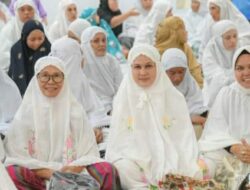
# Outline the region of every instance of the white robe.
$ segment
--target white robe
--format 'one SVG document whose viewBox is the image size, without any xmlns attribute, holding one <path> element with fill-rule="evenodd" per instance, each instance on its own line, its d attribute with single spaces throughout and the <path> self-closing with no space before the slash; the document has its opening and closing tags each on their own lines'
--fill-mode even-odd
<svg viewBox="0 0 250 190">
<path fill-rule="evenodd" d="M 88 122 L 85 112 L 82 107 L 72 95 L 67 80 L 67 76 L 65 73 L 62 62 L 59 58 L 49 56 L 41 58 L 36 62 L 35 69 L 35 75 L 30 82 L 21 105 L 11 125 L 11 127 L 6 137 L 5 147 L 6 149 L 6 158 L 5 165 L 17 165 L 32 169 L 46 168 L 54 170 L 60 170 L 64 165 L 79 166 L 84 166 L 103 161 L 98 156 L 98 151 L 93 131 Z M 43 95 L 38 84 L 38 80 L 36 76 L 42 69 L 50 65 L 52 65 L 64 73 L 64 80 L 62 89 L 56 97 L 47 97 Z"/>
<path fill-rule="evenodd" d="M 190 119 L 184 97 L 179 93 L 171 83 L 160 64 L 160 56 L 157 50 L 153 47 L 145 44 L 131 48 L 128 60 L 131 65 L 135 58 L 142 54 L 147 56 L 155 63 L 157 74 L 155 81 L 150 87 L 146 88 L 139 87 L 133 79 L 130 71 L 123 81 L 121 85 L 114 101 L 114 108 L 111 123 L 111 130 L 106 153 L 106 159 L 114 164 L 117 168 L 120 175 L 123 188 L 128 189 L 137 189 L 150 187 L 149 184 L 156 185 L 162 178 L 166 174 L 171 173 L 185 175 L 193 177 L 199 173 L 199 169 L 197 165 L 198 149 L 193 128 Z"/>
<path fill-rule="evenodd" d="M 98 33 L 103 33 L 106 35 L 105 31 L 101 27 L 93 26 L 88 28 L 82 33 L 81 40 L 81 46 L 83 51 L 84 63 L 83 70 L 89 81 L 92 88 L 101 101 L 105 108 L 107 112 L 112 110 L 112 105 L 113 99 L 120 85 L 121 81 L 123 77 L 119 63 L 113 56 L 107 53 L 103 57 L 98 57 L 95 55 L 90 42 L 94 37 Z"/>
<path fill-rule="evenodd" d="M 16 85 L 4 72 L 0 70 L 0 92 L 1 90 L 0 97 L 0 133 L 6 134 L 7 131 L 10 123 L 14 117 L 15 114 L 21 103 L 22 99 L 19 90 Z"/>
<path fill-rule="evenodd" d="M 232 67 L 233 55 L 236 49 L 230 51 L 225 49 L 223 42 L 222 35 L 228 31 L 232 29 L 237 30 L 236 25 L 232 21 L 228 20 L 224 20 L 216 23 L 213 27 L 214 32 L 214 36 L 209 42 L 204 52 L 204 55 L 202 61 L 202 66 L 205 82 L 203 91 L 205 99 L 206 104 L 211 107 L 219 91 L 223 86 L 230 85 L 234 80 Z"/>
</svg>

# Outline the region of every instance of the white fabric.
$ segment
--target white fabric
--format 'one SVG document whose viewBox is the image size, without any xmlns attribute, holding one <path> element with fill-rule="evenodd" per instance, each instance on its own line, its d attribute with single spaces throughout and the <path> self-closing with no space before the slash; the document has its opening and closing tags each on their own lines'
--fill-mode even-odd
<svg viewBox="0 0 250 190">
<path fill-rule="evenodd" d="M 146 44 L 144 44 L 133 47 L 130 51 L 128 60 L 130 64 L 141 54 L 145 55 L 155 62 L 156 65 L 157 75 L 153 85 L 147 88 L 142 88 L 137 85 L 133 79 L 131 69 L 122 82 L 114 102 L 114 108 L 111 123 L 111 128 L 106 155 L 106 159 L 114 164 L 124 159 L 132 161 L 138 165 L 145 174 L 145 178 L 152 184 L 156 185 L 158 181 L 167 173 L 176 173 L 194 177 L 197 173 L 198 169 L 197 164 L 198 150 L 194 132 L 189 115 L 186 103 L 183 95 L 176 90 L 166 75 L 160 63 L 160 56 L 157 50 L 153 47 Z M 138 176 L 129 176 L 132 178 L 138 178 Z"/>
<path fill-rule="evenodd" d="M 50 27 L 49 32 L 49 38 L 51 42 L 54 42 L 55 40 L 60 38 L 66 35 L 69 27 L 70 23 L 67 19 L 65 13 L 67 9 L 67 7 L 73 4 L 77 7 L 76 1 L 74 0 L 60 0 L 58 7 L 58 12 L 56 18 L 54 22 Z"/>
<path fill-rule="evenodd" d="M 6 22 L 7 22 L 11 19 L 11 15 L 7 6 L 2 2 L 0 2 L 0 11 L 4 14 L 6 18 Z M 4 27 L 6 23 L 4 22 L 5 21 L 0 19 L 0 31 L 1 31 L 3 27 Z"/>
<path fill-rule="evenodd" d="M 22 99 L 19 90 L 16 85 L 4 72 L 0 70 L 0 92 L 1 90 L 0 97 L 0 133 L 6 134 L 9 124 L 12 120 L 13 119 L 16 112 L 21 103 Z"/>
<path fill-rule="evenodd" d="M 4 70 L 6 72 L 8 71 L 10 63 L 10 52 L 11 48 L 21 37 L 21 33 L 24 22 L 23 24 L 18 16 L 15 16 L 7 23 L 1 31 L 0 34 L 0 39 L 1 43 L 0 50 L 0 69 Z M 36 14 L 36 8 L 32 0 L 18 0 L 15 4 L 15 10 L 16 14 L 14 15 L 18 15 L 17 10 L 23 6 L 26 5 L 32 6 L 35 12 L 35 18 L 37 17 Z"/>
<path fill-rule="evenodd" d="M 154 4 L 147 16 L 144 20 L 142 24 L 140 26 L 138 31 L 136 35 L 134 44 L 145 43 L 150 45 L 154 45 L 155 41 L 155 37 L 156 31 L 160 22 L 165 18 L 168 12 L 172 9 L 172 5 L 169 1 L 165 0 L 159 0 L 154 3 Z"/>
<path fill-rule="evenodd" d="M 3 164 L 0 161 L 0 174 L 1 172 L 0 179 L 0 188 L 4 190 L 6 189 L 7 190 L 17 190 L 14 184 L 8 174 Z"/>
<path fill-rule="evenodd" d="M 200 88 L 195 80 L 190 73 L 188 68 L 186 56 L 182 50 L 175 48 L 170 48 L 164 52 L 162 56 L 161 61 L 164 67 L 165 71 L 171 69 L 171 68 L 180 67 L 185 68 L 185 75 L 183 81 L 177 86 L 176 87 L 184 96 L 186 100 L 188 107 L 190 115 L 197 114 L 201 114 L 207 110 L 207 109 L 204 105 L 203 101 L 202 92 Z"/>
<path fill-rule="evenodd" d="M 87 114 L 91 124 L 94 127 L 98 127 L 105 126 L 110 124 L 110 118 L 106 115 L 104 107 L 90 86 L 88 80 L 85 75 L 82 71 L 81 67 L 82 57 L 81 48 L 79 44 L 75 40 L 68 38 L 62 38 L 57 40 L 52 44 L 51 51 L 51 55 L 59 58 L 64 61 L 65 70 L 69 80 L 70 87 L 74 96 L 75 96 L 78 101 L 83 107 Z"/>
<path fill-rule="evenodd" d="M 208 0 L 208 6 L 209 4 L 209 3 L 213 3 L 218 6 L 219 6 L 220 10 L 220 20 L 231 20 L 236 26 L 239 33 L 239 34 L 243 33 L 248 32 L 250 31 L 250 25 L 246 18 L 245 17 L 233 4 L 230 0 Z M 200 56 L 202 59 L 203 52 L 206 47 L 207 44 L 212 37 L 212 35 L 211 30 L 214 23 L 214 22 L 211 16 L 207 18 L 207 22 L 205 26 L 207 27 L 203 28 L 203 34 L 200 52 Z"/>
<path fill-rule="evenodd" d="M 126 36 L 130 37 L 135 38 L 136 35 L 140 26 L 144 21 L 144 20 L 147 16 L 149 12 L 149 11 L 144 9 L 142 5 L 141 0 L 136 0 L 134 8 L 139 12 L 139 14 L 138 16 L 134 16 L 130 17 L 124 21 L 123 26 L 123 34 L 122 32 L 121 36 Z M 154 3 L 154 0 L 153 1 Z"/>
<path fill-rule="evenodd" d="M 118 61 L 111 55 L 107 53 L 102 57 L 98 57 L 95 55 L 90 42 L 95 36 L 98 33 L 103 33 L 106 35 L 105 31 L 101 27 L 93 26 L 88 28 L 82 33 L 81 40 L 81 44 L 83 52 L 84 59 L 84 63 L 83 70 L 89 81 L 92 88 L 96 93 L 96 94 L 105 106 L 106 111 L 110 111 L 112 108 L 112 102 L 121 82 L 123 76 L 122 75 L 120 66 Z"/>
<path fill-rule="evenodd" d="M 80 40 L 82 32 L 87 28 L 91 26 L 91 25 L 88 21 L 84 19 L 79 18 L 77 19 L 71 23 L 70 24 L 68 28 L 68 31 L 70 31 L 74 33 L 74 35 L 76 35 Z"/>
<path fill-rule="evenodd" d="M 94 163 L 99 161 L 98 155 L 98 151 L 93 131 L 88 123 L 85 112 L 73 96 L 70 91 L 66 75 L 65 77 L 63 86 L 59 94 L 55 97 L 50 98 L 43 95 L 39 87 L 36 75 L 47 66 L 51 65 L 57 68 L 64 73 L 63 64 L 60 59 L 53 57 L 43 57 L 36 62 L 35 69 L 35 74 L 30 83 L 24 96 L 23 101 L 11 125 L 11 127 L 6 137 L 6 142 L 5 146 L 6 150 L 6 159 L 5 164 L 10 165 L 14 164 L 31 169 L 42 168 L 47 168 L 55 170 L 59 170 L 63 165 L 71 165 L 82 166 Z"/>
<path fill-rule="evenodd" d="M 2 163 L 4 161 L 5 157 L 5 151 L 3 145 L 2 139 L 0 137 L 0 163 Z"/>
<path fill-rule="evenodd" d="M 223 88 L 218 95 L 214 104 L 210 112 L 204 129 L 203 134 L 199 142 L 200 151 L 204 152 L 218 150 L 229 146 L 235 144 L 241 144 L 241 139 L 245 139 L 249 144 L 250 140 L 250 128 L 249 124 L 250 120 L 249 113 L 250 115 L 250 89 L 244 89 L 237 81 L 229 86 Z M 232 69 L 234 68 L 237 59 L 243 50 L 247 50 L 250 54 L 250 46 L 248 46 L 238 49 L 234 56 Z"/>
<path fill-rule="evenodd" d="M 204 96 L 209 107 L 211 107 L 215 98 L 219 91 L 223 86 L 231 84 L 234 80 L 232 66 L 232 61 L 235 50 L 230 51 L 225 49 L 223 42 L 222 35 L 230 30 L 234 29 L 237 30 L 236 25 L 231 21 L 227 20 L 223 20 L 218 22 L 213 26 L 213 30 L 214 36 L 209 42 L 205 50 L 202 62 L 202 66 L 205 82 L 206 84 L 204 88 Z"/>
</svg>

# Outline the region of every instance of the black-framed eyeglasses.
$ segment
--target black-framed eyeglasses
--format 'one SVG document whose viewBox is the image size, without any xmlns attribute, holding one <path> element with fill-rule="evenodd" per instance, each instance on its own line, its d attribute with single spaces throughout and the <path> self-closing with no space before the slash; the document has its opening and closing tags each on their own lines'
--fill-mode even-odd
<svg viewBox="0 0 250 190">
<path fill-rule="evenodd" d="M 50 75 L 47 73 L 39 73 L 38 72 L 37 77 L 40 82 L 45 82 L 43 83 L 48 82 L 49 82 L 51 78 L 53 82 L 57 83 L 61 83 L 64 79 L 64 75 L 61 71 L 60 73 L 55 73 L 57 74 Z"/>
</svg>

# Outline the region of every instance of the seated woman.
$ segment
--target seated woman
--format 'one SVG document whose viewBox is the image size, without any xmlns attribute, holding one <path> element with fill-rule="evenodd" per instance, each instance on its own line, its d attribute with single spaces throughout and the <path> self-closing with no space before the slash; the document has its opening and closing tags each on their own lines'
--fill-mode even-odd
<svg viewBox="0 0 250 190">
<path fill-rule="evenodd" d="M 69 24 L 73 22 L 73 21 L 77 19 L 78 15 L 77 5 L 75 0 L 61 0 L 58 5 L 59 11 L 55 20 L 50 27 L 49 32 L 49 39 L 53 42 L 57 39 L 58 39 L 66 35 L 67 33 Z"/>
<path fill-rule="evenodd" d="M 154 47 L 146 44 L 142 44 L 132 48 L 130 52 L 128 61 L 131 65 L 131 69 L 128 75 L 124 79 L 114 100 L 114 108 L 111 123 L 111 129 L 106 154 L 106 159 L 114 164 L 117 168 L 121 178 L 122 188 L 127 189 L 148 189 L 152 185 L 157 186 L 166 174 L 178 174 L 197 178 L 200 173 L 197 163 L 198 159 L 198 148 L 194 132 L 184 97 L 175 88 L 171 83 L 161 66 L 159 53 Z"/>
<path fill-rule="evenodd" d="M 10 122 L 11 122 L 14 117 L 15 114 L 21 103 L 22 99 L 22 98 L 18 89 L 14 82 L 9 78 L 7 74 L 0 70 L 0 87 L 1 91 L 0 96 L 0 134 L 1 136 L 6 134 L 8 130 Z"/>
<path fill-rule="evenodd" d="M 40 58 L 36 63 L 35 68 L 35 75 L 32 79 L 25 94 L 24 98 L 19 110 L 15 116 L 5 142 L 6 152 L 7 157 L 5 163 L 10 176 L 14 182 L 18 189 L 28 188 L 33 189 L 45 189 L 45 180 L 49 180 L 54 171 L 80 173 L 85 170 L 97 180 L 100 184 L 102 189 L 113 189 L 119 185 L 119 179 L 115 170 L 111 164 L 105 162 L 99 158 L 98 151 L 93 132 L 90 127 L 86 117 L 86 113 L 71 93 L 63 66 L 62 61 L 54 56 Z"/>
<path fill-rule="evenodd" d="M 28 20 L 24 25 L 22 31 L 22 35 L 20 39 L 12 46 L 11 51 L 11 61 L 9 69 L 8 74 L 11 77 L 18 87 L 22 96 L 23 96 L 30 81 L 34 74 L 34 66 L 36 61 L 41 57 L 45 56 L 49 54 L 51 45 L 46 36 L 42 25 L 39 21 L 35 20 Z"/>
<path fill-rule="evenodd" d="M 187 34 L 183 20 L 180 17 L 174 16 L 166 18 L 159 24 L 156 34 L 156 40 L 155 47 L 157 48 L 161 55 L 165 52 L 164 51 L 170 48 L 178 48 L 182 50 L 185 54 L 187 58 L 188 62 L 188 65 L 190 72 L 201 88 L 203 85 L 203 79 L 201 74 L 201 70 L 200 66 L 197 61 L 190 47 L 187 43 Z"/>
<path fill-rule="evenodd" d="M 105 107 L 106 112 L 110 112 L 112 109 L 112 105 L 113 99 L 120 85 L 121 81 L 123 77 L 119 63 L 115 58 L 106 51 L 107 37 L 105 32 L 101 27 L 91 26 L 85 30 L 82 34 L 81 39 L 81 44 L 83 52 L 84 62 L 83 70 L 89 81 L 92 88 L 96 94 L 102 102 Z"/>
<path fill-rule="evenodd" d="M 119 41 L 115 35 L 112 29 L 108 23 L 107 22 L 107 21 L 101 18 L 97 15 L 97 9 L 88 7 L 90 8 L 88 8 L 84 9 L 79 17 L 85 19 L 90 22 L 92 26 L 98 26 L 103 28 L 107 34 L 107 52 L 114 56 L 120 63 L 126 63 L 126 59 L 122 51 L 122 47 Z"/>
<path fill-rule="evenodd" d="M 37 15 L 36 17 L 35 11 L 36 9 L 33 0 L 18 0 L 15 5 L 15 8 L 16 16 L 7 23 L 3 28 L 0 33 L 0 39 L 1 43 L 0 50 L 0 68 L 5 71 L 7 72 L 9 68 L 10 64 L 10 51 L 12 46 L 21 38 L 21 34 L 24 23 L 31 19 L 36 19 Z"/>
<path fill-rule="evenodd" d="M 110 125 L 110 118 L 105 111 L 104 106 L 99 99 L 91 87 L 86 76 L 82 71 L 81 64 L 83 58 L 82 55 L 80 44 L 74 40 L 69 38 L 62 38 L 57 40 L 52 44 L 51 51 L 50 55 L 57 57 L 64 61 L 65 72 L 66 72 L 72 92 L 77 100 L 83 107 L 86 112 L 91 125 L 94 129 L 96 136 L 97 144 L 101 143 L 100 145 L 101 150 L 105 149 L 103 140 L 106 141 L 103 137 L 102 131 L 108 132 L 106 128 Z M 105 132 L 105 138 L 107 135 Z"/>
<path fill-rule="evenodd" d="M 202 92 L 197 83 L 191 75 L 188 69 L 186 56 L 182 50 L 175 48 L 170 48 L 163 53 L 161 61 L 168 76 L 172 82 L 173 85 L 182 93 L 186 100 L 188 106 L 191 119 L 192 122 L 195 127 L 196 135 L 197 138 L 199 138 L 201 134 L 202 130 L 201 126 L 202 127 L 204 126 L 206 119 L 207 111 L 208 109 L 204 105 L 202 94 Z"/>
<path fill-rule="evenodd" d="M 204 87 L 203 91 L 205 99 L 206 104 L 210 109 L 214 101 L 221 88 L 227 85 L 230 85 L 234 80 L 232 66 L 232 62 L 233 56 L 236 50 L 239 45 L 238 40 L 238 33 L 236 25 L 232 21 L 228 20 L 223 20 L 217 22 L 213 27 L 213 37 L 208 43 L 204 52 L 202 63 L 202 68 L 204 76 Z"/>
<path fill-rule="evenodd" d="M 248 45 L 237 50 L 233 59 L 233 65 L 234 75 L 236 82 L 221 89 L 211 109 L 201 138 L 199 142 L 200 150 L 204 157 L 206 162 L 208 165 L 211 176 L 214 176 L 216 169 L 222 164 L 224 157 L 229 156 L 236 158 L 243 164 L 242 168 L 248 168 L 247 173 L 249 173 L 250 155 L 250 129 L 249 124 L 250 120 L 249 116 L 250 112 L 249 96 L 250 92 L 250 46 Z"/>
</svg>

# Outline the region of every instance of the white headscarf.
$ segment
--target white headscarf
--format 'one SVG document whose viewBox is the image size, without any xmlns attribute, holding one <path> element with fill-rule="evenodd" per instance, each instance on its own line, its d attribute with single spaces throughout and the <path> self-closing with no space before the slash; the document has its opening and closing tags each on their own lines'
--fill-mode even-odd
<svg viewBox="0 0 250 190">
<path fill-rule="evenodd" d="M 217 150 L 227 147 L 234 144 L 241 144 L 241 139 L 245 139 L 249 144 L 250 140 L 250 125 L 249 127 L 250 119 L 250 90 L 242 87 L 237 81 L 229 86 L 223 88 L 218 95 L 214 104 L 210 112 L 201 138 L 199 142 L 199 147 L 202 152 Z M 250 45 L 244 47 L 237 50 L 234 56 L 234 61 L 233 68 L 235 68 L 236 60 L 244 50 L 248 51 L 250 54 Z"/>
<path fill-rule="evenodd" d="M 18 9 L 26 5 L 33 7 L 35 14 L 34 19 L 38 18 L 37 17 L 36 12 L 36 8 L 34 4 L 33 0 L 18 0 L 15 4 L 15 15 L 16 15 L 11 21 L 7 23 L 3 29 L 1 30 L 0 37 L 1 44 L 0 49 L 0 69 L 4 70 L 6 72 L 8 71 L 10 63 L 10 51 L 12 46 L 21 38 L 21 34 L 24 23 L 23 24 L 18 16 L 18 12 L 17 14 Z"/>
<path fill-rule="evenodd" d="M 233 76 L 232 63 L 233 55 L 235 50 L 230 51 L 225 49 L 223 42 L 222 35 L 232 29 L 238 30 L 232 21 L 228 20 L 223 20 L 218 22 L 213 26 L 213 30 L 214 36 L 209 42 L 205 50 L 202 63 L 202 67 L 204 75 L 205 80 L 207 85 L 207 90 L 208 91 L 204 90 L 205 96 L 208 97 L 208 105 L 211 106 L 215 98 L 219 91 L 223 86 L 231 84 L 234 80 Z"/>
<path fill-rule="evenodd" d="M 187 60 L 186 56 L 182 50 L 175 48 L 170 48 L 163 53 L 161 61 L 163 65 L 165 70 L 168 70 L 172 68 L 179 67 L 185 68 L 185 75 L 183 81 L 177 86 L 176 87 L 184 96 L 186 100 L 189 110 L 190 115 L 194 114 L 201 114 L 207 110 L 208 109 L 204 106 L 203 99 L 201 90 L 199 87 L 197 83 L 190 73 L 187 64 Z"/>
<path fill-rule="evenodd" d="M 50 39 L 52 42 L 66 35 L 69 27 L 70 23 L 66 17 L 65 13 L 67 9 L 67 7 L 73 4 L 77 7 L 76 1 L 74 0 L 60 0 L 58 7 L 58 13 L 55 21 L 51 26 L 49 31 L 49 35 Z"/>
<path fill-rule="evenodd" d="M 122 77 L 121 69 L 118 61 L 111 55 L 107 53 L 102 57 L 98 57 L 95 55 L 90 42 L 95 36 L 98 33 L 102 33 L 106 35 L 105 31 L 101 27 L 93 26 L 88 28 L 82 33 L 81 40 L 81 44 L 84 56 L 84 65 L 83 70 L 85 74 L 89 80 L 91 86 L 104 105 L 106 110 L 109 111 L 112 109 L 112 102 L 115 95 L 119 87 Z"/>
<path fill-rule="evenodd" d="M 6 154 L 7 156 L 5 164 L 9 165 L 14 164 L 29 168 L 30 169 L 43 168 L 47 168 L 55 170 L 59 170 L 63 165 L 80 165 L 82 166 L 94 163 L 98 161 L 98 152 L 93 131 L 90 127 L 85 112 L 76 100 L 71 93 L 64 70 L 62 61 L 55 57 L 43 57 L 36 62 L 35 69 L 35 74 L 30 83 L 24 96 L 23 101 L 11 125 L 6 141 Z M 52 65 L 64 73 L 64 84 L 59 94 L 55 97 L 47 97 L 43 95 L 39 87 L 37 76 L 38 73 L 46 67 Z"/>
<path fill-rule="evenodd" d="M 133 47 L 130 51 L 128 60 L 130 64 L 140 55 L 145 55 L 155 62 L 156 66 L 157 74 L 155 81 L 149 88 L 143 88 L 138 86 L 133 79 L 131 70 L 123 80 L 116 97 L 114 101 L 114 107 L 111 124 L 111 130 L 108 143 L 108 147 L 106 153 L 106 159 L 114 163 L 120 159 L 127 159 L 135 162 L 142 168 L 146 175 L 148 181 L 155 185 L 165 174 L 171 173 L 175 173 L 193 177 L 198 170 L 196 163 L 198 154 L 197 145 L 194 132 L 184 97 L 174 87 L 166 75 L 160 63 L 160 56 L 157 50 L 152 46 L 144 44 Z"/>
<path fill-rule="evenodd" d="M 248 32 L 250 31 L 250 25 L 246 18 L 245 17 L 233 4 L 230 0 L 210 0 L 207 2 L 212 3 L 220 7 L 220 20 L 224 20 L 225 19 L 230 20 L 235 23 L 239 32 L 239 33 Z"/>
<path fill-rule="evenodd" d="M 1 19 L 0 20 L 0 32 L 1 30 L 4 26 L 11 18 L 11 14 L 7 6 L 2 2 L 0 2 L 0 12 L 1 10 L 4 14 L 6 19 L 5 21 Z"/>
<path fill-rule="evenodd" d="M 159 0 L 155 2 L 149 13 L 140 26 L 140 27 L 135 38 L 135 40 L 134 44 L 145 43 L 150 45 L 154 45 L 155 41 L 155 36 L 157 28 L 159 24 L 166 16 L 169 11 L 173 8 L 171 3 L 168 1 L 164 0 Z"/>
<path fill-rule="evenodd" d="M 70 24 L 68 28 L 68 31 L 70 31 L 74 33 L 74 35 L 76 35 L 80 40 L 82 32 L 87 28 L 91 26 L 91 25 L 88 21 L 84 19 L 79 18 L 77 19 L 71 23 Z"/>
<path fill-rule="evenodd" d="M 20 105 L 22 100 L 19 90 L 16 85 L 4 72 L 0 70 L 0 87 L 1 91 L 0 96 L 0 132 L 5 134 L 8 128 L 9 124 L 14 117 L 15 114 L 17 110 Z"/>
<path fill-rule="evenodd" d="M 59 58 L 64 61 L 65 70 L 67 74 L 69 81 L 70 87 L 74 96 L 75 96 L 78 101 L 83 107 L 87 113 L 87 114 L 92 126 L 95 127 L 105 126 L 110 124 L 110 118 L 106 115 L 104 107 L 90 86 L 88 80 L 85 75 L 82 71 L 81 67 L 82 57 L 81 48 L 79 44 L 75 40 L 68 38 L 62 38 L 57 40 L 52 44 L 51 51 L 51 55 Z"/>
</svg>

